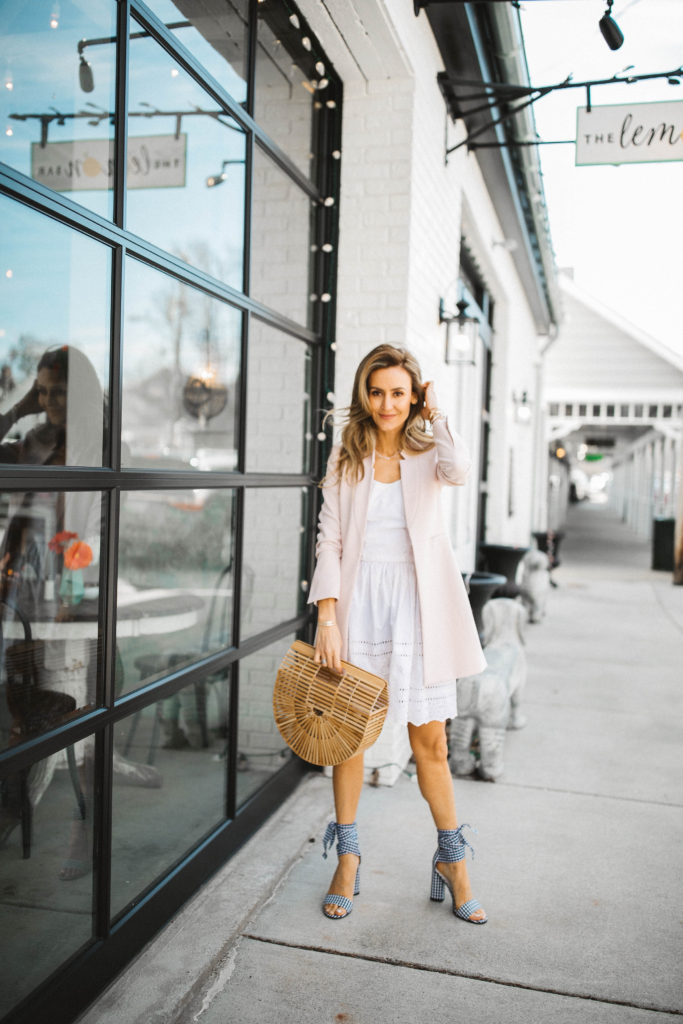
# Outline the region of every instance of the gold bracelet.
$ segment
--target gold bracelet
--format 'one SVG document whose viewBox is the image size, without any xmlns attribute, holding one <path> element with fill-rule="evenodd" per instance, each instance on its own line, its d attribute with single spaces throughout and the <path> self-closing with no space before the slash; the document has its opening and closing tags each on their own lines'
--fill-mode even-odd
<svg viewBox="0 0 683 1024">
<path fill-rule="evenodd" d="M 319 621 L 317 625 L 320 627 L 330 627 L 338 625 L 335 620 L 329 620 L 327 621 Z"/>
</svg>

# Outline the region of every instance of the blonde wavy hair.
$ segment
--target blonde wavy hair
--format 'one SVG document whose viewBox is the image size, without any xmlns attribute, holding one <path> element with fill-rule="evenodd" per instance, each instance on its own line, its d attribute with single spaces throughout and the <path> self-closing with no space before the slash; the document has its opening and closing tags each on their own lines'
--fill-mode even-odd
<svg viewBox="0 0 683 1024">
<path fill-rule="evenodd" d="M 373 419 L 369 398 L 369 379 L 374 371 L 399 366 L 410 375 L 412 392 L 417 398 L 417 402 L 411 405 L 409 415 L 402 429 L 399 448 L 413 452 L 421 452 L 431 449 L 434 445 L 432 438 L 427 432 L 421 410 L 424 404 L 424 392 L 420 368 L 416 358 L 405 349 L 387 344 L 381 344 L 368 353 L 361 361 L 355 373 L 351 402 L 347 408 L 332 411 L 329 415 L 340 416 L 345 423 L 342 431 L 340 451 L 334 473 L 340 479 L 346 473 L 348 479 L 359 482 L 364 476 L 363 459 L 372 453 L 376 442 L 377 430 Z"/>
</svg>

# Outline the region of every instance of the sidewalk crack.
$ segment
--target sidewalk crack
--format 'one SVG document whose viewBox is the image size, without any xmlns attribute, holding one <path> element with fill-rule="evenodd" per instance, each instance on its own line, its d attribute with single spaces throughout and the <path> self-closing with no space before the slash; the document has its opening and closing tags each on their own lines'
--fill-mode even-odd
<svg viewBox="0 0 683 1024">
<path fill-rule="evenodd" d="M 640 798 L 606 793 L 600 793 L 531 784 L 527 783 L 498 780 L 495 785 L 499 788 L 509 787 L 536 790 L 551 793 L 557 793 L 604 800 L 643 804 L 648 806 L 659 806 L 677 809 L 683 807 L 680 803 L 653 799 L 644 797 Z"/>
<path fill-rule="evenodd" d="M 259 935 L 253 933 L 243 932 L 241 938 L 286 948 L 363 961 L 393 967 L 397 967 L 461 978 L 504 987 L 555 995 L 562 997 L 603 1004 L 621 1006 L 656 1013 L 664 1013 L 679 1017 L 683 1016 L 683 1010 L 675 1008 L 651 1006 L 643 1003 L 596 995 L 586 992 L 576 992 L 503 979 L 485 975 L 430 965 L 389 957 L 332 949 L 320 946 L 291 942 Z"/>
</svg>

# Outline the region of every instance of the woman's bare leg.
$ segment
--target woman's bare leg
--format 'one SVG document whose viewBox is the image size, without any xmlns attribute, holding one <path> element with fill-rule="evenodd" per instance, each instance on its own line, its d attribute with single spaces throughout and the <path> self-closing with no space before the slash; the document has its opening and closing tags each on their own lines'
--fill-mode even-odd
<svg viewBox="0 0 683 1024">
<path fill-rule="evenodd" d="M 422 726 L 408 725 L 409 737 L 417 768 L 418 783 L 422 794 L 429 806 L 437 829 L 457 829 L 457 818 L 452 779 L 448 762 L 448 754 L 444 722 L 430 722 Z M 472 897 L 465 859 L 458 862 L 438 864 L 440 872 L 448 877 L 453 886 L 457 907 L 461 906 Z M 476 920 L 485 917 L 485 911 L 481 909 L 472 914 L 471 918 Z"/>
<path fill-rule="evenodd" d="M 333 789 L 335 805 L 336 821 L 340 824 L 351 824 L 356 821 L 356 814 L 363 783 L 363 752 L 338 765 L 333 768 Z M 339 857 L 337 867 L 328 892 L 352 898 L 356 873 L 359 861 L 358 855 L 344 854 Z M 346 916 L 346 910 L 335 905 L 326 905 L 326 911 L 332 916 Z"/>
</svg>

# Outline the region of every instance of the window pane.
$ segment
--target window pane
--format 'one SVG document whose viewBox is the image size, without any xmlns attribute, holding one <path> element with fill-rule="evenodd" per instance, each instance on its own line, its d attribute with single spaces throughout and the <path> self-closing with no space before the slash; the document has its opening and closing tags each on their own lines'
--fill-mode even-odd
<svg viewBox="0 0 683 1024">
<path fill-rule="evenodd" d="M 254 117 L 259 124 L 284 151 L 304 174 L 313 177 L 315 169 L 312 144 L 315 103 L 327 102 L 328 97 L 325 88 L 317 90 L 317 83 L 327 81 L 315 71 L 316 57 L 301 45 L 302 31 L 292 30 L 288 14 L 280 0 L 264 0 L 258 4 L 258 33 L 255 75 Z"/>
<path fill-rule="evenodd" d="M 225 818 L 226 738 L 229 707 L 229 674 L 223 673 L 181 690 L 176 694 L 121 721 L 115 728 L 115 747 L 126 759 L 114 762 L 111 906 L 113 916 L 117 915 L 146 888 L 169 869 Z"/>
<path fill-rule="evenodd" d="M 123 359 L 123 465 L 136 467 L 232 470 L 236 464 L 236 423 L 242 315 L 231 307 L 133 260 L 129 260 L 126 275 L 125 313 Z"/>
<path fill-rule="evenodd" d="M 291 752 L 279 733 L 273 717 L 273 687 L 278 668 L 285 654 L 296 636 L 290 635 L 241 660 L 239 664 L 239 708 L 237 798 L 238 805 L 242 804 L 291 758 Z"/>
<path fill-rule="evenodd" d="M 0 584 L 0 747 L 6 748 L 50 730 L 94 706 L 97 701 L 98 654 L 102 635 L 102 609 L 99 598 L 100 554 L 102 547 L 102 498 L 100 492 L 36 492 L 0 493 L 0 562 L 3 574 Z"/>
<path fill-rule="evenodd" d="M 311 201 L 289 177 L 256 146 L 254 156 L 254 169 L 251 254 L 251 295 L 302 325 L 309 325 L 310 292 L 309 277 Z"/>
<path fill-rule="evenodd" d="M 246 101 L 247 85 L 247 34 L 248 0 L 229 0 L 219 3 L 198 3 L 194 0 L 149 0 L 148 6 L 167 25 L 176 24 L 172 31 L 176 37 L 204 66 L 215 79 L 239 102 Z"/>
<path fill-rule="evenodd" d="M 0 196 L 0 268 L 0 363 L 3 381 L 0 387 L 0 463 L 87 466 L 103 465 L 104 388 L 108 373 L 111 276 L 109 249 L 8 198 Z"/>
<path fill-rule="evenodd" d="M 246 490 L 245 500 L 244 543 L 241 604 L 242 637 L 250 636 L 297 615 L 302 595 L 300 575 L 300 545 L 296 542 L 303 532 L 303 496 L 300 488 L 255 488 Z"/>
<path fill-rule="evenodd" d="M 149 36 L 131 42 L 129 110 L 127 228 L 217 278 L 237 288 L 242 288 L 245 160 L 245 140 L 243 131 L 190 76 Z"/>
<path fill-rule="evenodd" d="M 92 933 L 92 864 L 93 776 L 91 755 L 70 771 L 66 769 L 69 760 L 73 766 L 78 757 L 73 748 L 68 748 L 18 772 L 5 773 L 0 779 L 0 885 L 3 896 L 0 905 L 0 1014 L 4 1017 L 12 1007 L 31 992 L 65 960 L 90 941 Z M 92 753 L 92 740 L 87 740 L 88 750 Z"/>
<path fill-rule="evenodd" d="M 252 317 L 249 339 L 247 419 L 247 470 L 267 472 L 305 472 L 309 464 L 312 435 L 310 431 L 311 417 L 311 350 L 305 344 L 272 328 Z"/>
<path fill-rule="evenodd" d="M 232 644 L 232 579 L 234 492 L 226 490 L 195 490 L 191 491 L 133 491 L 122 493 L 119 536 L 117 637 L 121 663 L 121 690 L 127 691 Z"/>
<path fill-rule="evenodd" d="M 75 0 L 41 3 L 25 0 L 0 3 L 0 72 L 3 81 L 0 90 L 0 160 L 106 217 L 112 216 L 113 202 L 111 167 L 114 110 L 116 7 L 114 0 L 91 0 L 86 4 Z"/>
</svg>

